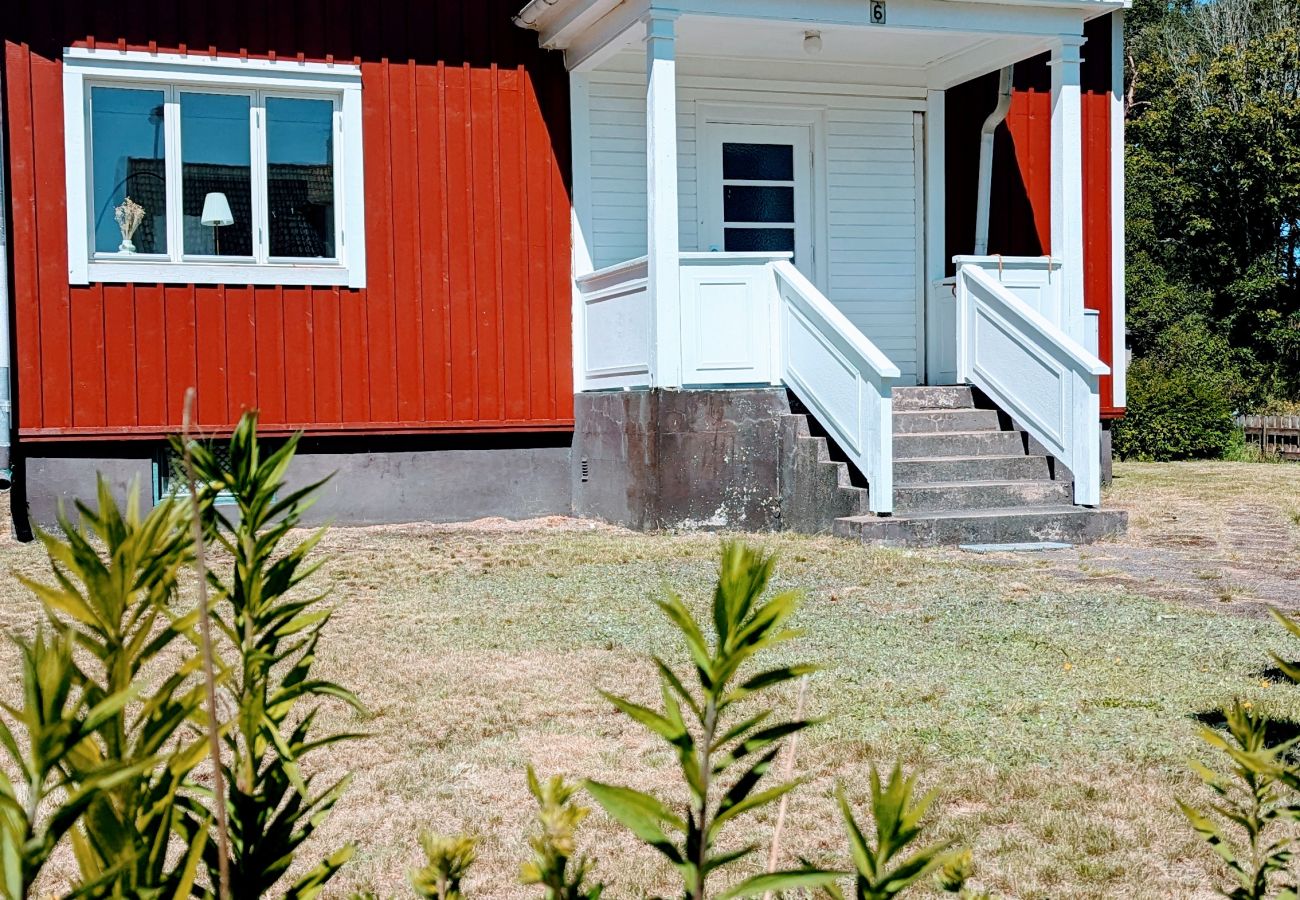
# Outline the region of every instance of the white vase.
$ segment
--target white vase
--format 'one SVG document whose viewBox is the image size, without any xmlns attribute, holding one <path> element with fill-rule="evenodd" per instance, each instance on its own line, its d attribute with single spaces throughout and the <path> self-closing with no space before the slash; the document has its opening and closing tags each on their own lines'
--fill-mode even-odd
<svg viewBox="0 0 1300 900">
<path fill-rule="evenodd" d="M 130 239 L 124 239 L 119 247 L 119 252 L 124 253 L 136 253 L 136 247 Z"/>
</svg>

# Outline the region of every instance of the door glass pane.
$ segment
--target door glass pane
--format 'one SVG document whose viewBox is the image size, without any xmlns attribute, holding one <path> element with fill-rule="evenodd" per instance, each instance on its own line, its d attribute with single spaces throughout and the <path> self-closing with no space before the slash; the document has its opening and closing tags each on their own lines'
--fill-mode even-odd
<svg viewBox="0 0 1300 900">
<path fill-rule="evenodd" d="M 794 177 L 793 145 L 785 144 L 723 143 L 723 178 L 729 180 L 765 180 L 792 181 Z"/>
<path fill-rule="evenodd" d="M 793 228 L 724 228 L 725 250 L 731 252 L 793 252 L 795 248 L 795 232 Z"/>
<path fill-rule="evenodd" d="M 180 97 L 184 252 L 191 255 L 252 256 L 252 226 L 250 124 L 251 97 L 246 95 L 181 92 Z"/>
<path fill-rule="evenodd" d="M 165 254 L 167 250 L 167 203 L 165 169 L 164 94 L 161 90 L 91 87 L 91 172 L 95 252 Z M 130 233 L 129 240 L 124 233 L 120 218 Z"/>
<path fill-rule="evenodd" d="M 765 222 L 794 223 L 794 187 L 726 185 L 724 189 L 724 220 L 728 222 Z"/>
<path fill-rule="evenodd" d="M 333 101 L 271 97 L 266 99 L 270 252 L 272 257 L 331 258 L 336 257 L 335 240 L 333 117 Z"/>
</svg>

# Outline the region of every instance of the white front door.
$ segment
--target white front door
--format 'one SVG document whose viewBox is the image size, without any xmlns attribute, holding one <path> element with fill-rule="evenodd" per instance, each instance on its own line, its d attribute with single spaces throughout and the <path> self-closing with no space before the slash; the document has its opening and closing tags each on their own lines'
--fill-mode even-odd
<svg viewBox="0 0 1300 900">
<path fill-rule="evenodd" d="M 705 250 L 735 252 L 793 252 L 795 266 L 815 281 L 811 128 L 805 125 L 739 124 L 706 121 L 702 132 L 699 163 L 701 244 Z"/>
</svg>

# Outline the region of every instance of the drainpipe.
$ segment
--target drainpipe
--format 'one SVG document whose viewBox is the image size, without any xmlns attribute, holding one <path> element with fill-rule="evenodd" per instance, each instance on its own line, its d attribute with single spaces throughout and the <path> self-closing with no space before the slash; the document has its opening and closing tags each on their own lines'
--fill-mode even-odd
<svg viewBox="0 0 1300 900">
<path fill-rule="evenodd" d="M 11 457 L 12 405 L 10 354 L 10 320 L 9 267 L 7 255 L 7 232 L 5 178 L 6 169 L 5 148 L 5 123 L 2 103 L 0 106 L 0 492 L 10 490 L 13 481 Z M 0 80 L 0 93 L 4 86 Z"/>
<path fill-rule="evenodd" d="M 998 101 L 996 107 L 984 122 L 981 132 L 978 183 L 977 216 L 974 255 L 983 256 L 988 254 L 993 158 L 996 128 L 1005 120 L 1011 102 L 1014 65 L 1000 69 Z"/>
</svg>

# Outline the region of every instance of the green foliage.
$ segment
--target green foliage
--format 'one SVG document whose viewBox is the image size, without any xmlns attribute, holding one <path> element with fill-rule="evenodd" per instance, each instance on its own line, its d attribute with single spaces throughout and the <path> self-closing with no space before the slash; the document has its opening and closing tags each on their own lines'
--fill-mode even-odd
<svg viewBox="0 0 1300 900">
<path fill-rule="evenodd" d="M 465 836 L 442 836 L 423 831 L 420 835 L 420 842 L 426 858 L 426 865 L 411 873 L 411 884 L 417 895 L 428 900 L 465 900 L 460 884 L 477 858 L 478 838 Z"/>
<path fill-rule="evenodd" d="M 554 776 L 544 784 L 539 781 L 531 765 L 527 770 L 528 788 L 538 802 L 538 832 L 528 838 L 534 857 L 522 867 L 521 880 L 525 885 L 542 885 L 544 900 L 599 900 L 604 886 L 585 884 L 592 862 L 585 856 L 574 859 L 576 830 L 589 813 L 588 809 L 573 802 L 576 787 L 566 784 L 561 776 Z"/>
<path fill-rule="evenodd" d="M 133 697 L 127 690 L 90 704 L 86 690 L 82 690 L 73 654 L 76 638 L 66 630 L 48 639 L 40 630 L 31 642 L 17 641 L 22 657 L 23 706 L 2 705 L 9 721 L 0 720 L 0 741 L 8 761 L 0 770 L 0 895 L 7 900 L 26 900 L 37 876 L 58 844 L 98 799 L 139 775 L 142 765 L 128 766 L 112 760 L 92 771 L 87 748 L 93 744 L 97 730 L 122 710 Z M 67 773 L 75 768 L 80 774 L 75 778 Z"/>
<path fill-rule="evenodd" d="M 627 787 L 588 781 L 587 790 L 610 815 L 667 858 L 681 875 L 683 897 L 704 900 L 710 875 L 749 857 L 758 847 L 749 843 L 719 849 L 728 826 L 741 816 L 775 802 L 799 784 L 798 780 L 758 789 L 782 747 L 782 740 L 813 724 L 805 719 L 772 723 L 773 710 L 753 705 L 769 690 L 814 670 L 810 664 L 779 666 L 741 675 L 758 657 L 797 636 L 786 624 L 795 611 L 799 595 L 787 592 L 763 602 L 775 560 L 737 543 L 725 544 L 712 606 L 711 641 L 676 593 L 658 603 L 681 634 L 699 686 L 691 691 L 676 671 L 662 659 L 654 657 L 661 683 L 662 712 L 611 694 L 604 694 L 616 707 L 661 738 L 675 756 L 688 800 L 676 809 L 653 796 Z M 835 874 L 809 868 L 749 877 L 719 896 L 725 898 L 820 886 L 833 881 Z M 740 715 L 741 701 L 749 701 Z"/>
<path fill-rule="evenodd" d="M 1284 757 L 1296 740 L 1270 745 L 1267 739 L 1267 719 L 1238 700 L 1226 710 L 1227 737 L 1210 728 L 1202 729 L 1202 739 L 1231 760 L 1230 777 L 1197 763 L 1195 767 L 1207 786 L 1221 798 L 1209 815 L 1180 800 L 1179 806 L 1197 833 L 1212 847 L 1230 870 L 1237 884 L 1222 894 L 1232 900 L 1295 900 L 1298 890 L 1290 867 L 1295 839 L 1286 833 L 1286 823 L 1300 822 L 1300 810 L 1287 788 L 1298 784 L 1297 772 Z M 1225 835 L 1221 821 L 1244 832 L 1246 848 L 1244 853 Z"/>
<path fill-rule="evenodd" d="M 1186 317 L 1197 318 L 1234 348 L 1229 361 L 1246 394 L 1233 404 L 1252 409 L 1276 399 L 1300 397 L 1300 7 L 1291 0 L 1214 0 L 1202 3 L 1139 0 L 1127 18 L 1127 221 L 1128 251 L 1127 316 L 1135 356 L 1169 363 L 1162 341 Z"/>
<path fill-rule="evenodd" d="M 1205 371 L 1177 367 L 1155 360 L 1135 360 L 1129 370 L 1128 395 L 1128 414 L 1114 427 L 1113 447 L 1116 454 L 1125 459 L 1168 460 L 1222 457 L 1232 444 L 1235 427 L 1222 379 Z"/>
<path fill-rule="evenodd" d="M 231 559 L 230 575 L 208 574 L 214 593 L 213 620 L 236 657 L 221 685 L 236 712 L 223 736 L 231 846 L 229 867 L 233 896 L 257 898 L 275 890 L 300 848 L 330 812 L 347 785 L 346 777 L 320 790 L 300 771 L 301 762 L 311 753 L 358 736 L 351 733 L 316 735 L 317 701 L 331 697 L 362 711 L 361 702 L 346 688 L 312 676 L 318 642 L 332 611 L 321 604 L 325 595 L 306 592 L 300 587 L 321 565 L 308 559 L 324 533 L 322 529 L 295 543 L 290 539 L 318 484 L 287 491 L 285 475 L 298 443 L 295 437 L 264 457 L 256 435 L 256 413 L 244 415 L 229 442 L 229 465 L 223 465 L 207 446 L 194 442 L 190 447 L 201 489 L 205 535 Z M 336 850 L 285 889 L 286 898 L 314 898 L 354 852 L 351 844 Z M 215 843 L 204 854 L 210 877 L 216 882 L 220 861 Z M 212 501 L 222 491 L 234 499 L 234 520 Z"/>
<path fill-rule="evenodd" d="M 163 501 L 141 520 L 138 510 L 138 491 L 133 489 L 123 513 L 105 482 L 99 481 L 96 510 L 78 502 L 79 525 L 61 514 L 59 521 L 67 540 L 39 531 L 56 581 L 52 586 L 22 578 L 42 602 L 54 626 L 71 634 L 86 660 L 71 676 L 91 706 L 132 691 L 152 662 L 166 666 L 171 673 L 144 696 L 104 719 L 65 767 L 74 783 L 81 783 L 110 766 L 126 766 L 136 774 L 119 782 L 111 792 L 99 792 L 86 809 L 81 826 L 71 832 L 85 896 L 187 896 L 208 834 L 205 821 L 188 818 L 178 804 L 193 769 L 204 759 L 205 739 L 183 726 L 199 717 L 203 693 L 193 642 L 197 611 L 177 616 L 171 612 L 181 573 L 193 554 L 184 509 L 174 501 Z M 189 849 L 179 862 L 167 855 L 175 837 Z M 179 653 L 179 662 L 162 662 Z"/>
<path fill-rule="evenodd" d="M 937 885 L 946 892 L 961 893 L 969 875 L 970 853 L 950 853 L 950 841 L 909 851 L 909 847 L 921 836 L 923 829 L 921 822 L 936 796 L 934 790 L 915 800 L 915 776 L 906 776 L 897 763 L 884 784 L 873 765 L 871 772 L 871 813 L 875 834 L 874 844 L 861 829 L 841 788 L 838 799 L 849 839 L 850 853 L 855 871 L 852 896 L 857 900 L 892 900 L 933 873 Z M 837 885 L 829 885 L 824 890 L 833 900 L 843 900 L 844 895 Z"/>
</svg>

